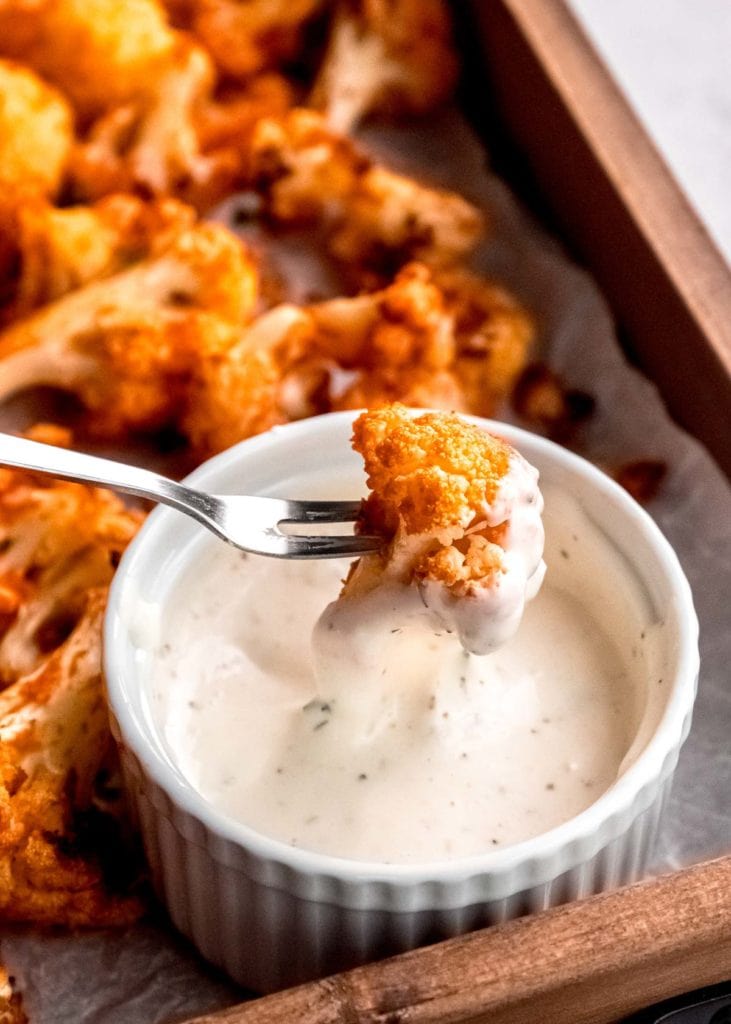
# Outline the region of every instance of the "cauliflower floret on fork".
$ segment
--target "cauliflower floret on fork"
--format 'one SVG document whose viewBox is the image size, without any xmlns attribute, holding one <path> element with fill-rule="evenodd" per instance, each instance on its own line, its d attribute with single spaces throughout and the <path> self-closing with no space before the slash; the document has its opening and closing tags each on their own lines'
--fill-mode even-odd
<svg viewBox="0 0 731 1024">
<path fill-rule="evenodd" d="M 506 641 L 518 628 L 526 602 L 538 592 L 545 570 L 543 555 L 542 499 L 537 484 L 538 473 L 508 444 L 454 415 L 440 412 L 412 416 L 406 408 L 397 405 L 362 414 L 354 424 L 353 446 L 364 458 L 370 493 L 363 506 L 361 529 L 384 537 L 384 550 L 356 561 L 344 585 L 339 602 L 347 604 L 385 586 L 416 588 L 427 616 L 446 631 L 456 633 L 466 651 L 484 655 Z"/>
<path fill-rule="evenodd" d="M 341 0 L 337 2 L 326 53 L 311 95 L 312 106 L 325 112 L 329 127 L 347 134 L 369 113 L 382 111 L 388 114 L 418 114 L 426 112 L 448 98 L 457 76 L 458 62 L 452 47 L 449 14 L 444 0 Z"/>
</svg>

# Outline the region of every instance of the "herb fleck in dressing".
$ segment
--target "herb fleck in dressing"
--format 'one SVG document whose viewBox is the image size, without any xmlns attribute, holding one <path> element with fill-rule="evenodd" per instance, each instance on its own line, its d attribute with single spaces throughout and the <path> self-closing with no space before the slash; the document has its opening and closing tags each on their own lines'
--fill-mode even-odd
<svg viewBox="0 0 731 1024">
<path fill-rule="evenodd" d="M 276 562 L 251 556 L 244 561 L 224 545 L 209 543 L 171 607 L 150 670 L 155 713 L 175 762 L 201 794 L 219 809 L 263 833 L 301 847 L 349 858 L 383 862 L 422 862 L 460 857 L 535 836 L 579 813 L 611 785 L 621 771 L 645 711 L 646 652 L 653 647 L 653 625 L 648 626 L 638 586 L 617 553 L 570 499 L 546 492 L 547 576 L 541 591 L 528 606 L 516 636 L 486 657 L 465 653 L 454 636 L 425 629 L 423 618 L 409 615 L 409 597 L 388 591 L 353 631 L 349 655 L 338 660 L 311 646 L 313 628 L 324 607 L 337 596 L 346 566 L 339 562 Z"/>
</svg>

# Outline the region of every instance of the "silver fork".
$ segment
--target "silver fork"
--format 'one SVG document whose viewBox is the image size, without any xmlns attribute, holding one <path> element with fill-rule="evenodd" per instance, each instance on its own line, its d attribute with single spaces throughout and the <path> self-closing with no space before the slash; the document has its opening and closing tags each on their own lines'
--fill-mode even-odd
<svg viewBox="0 0 731 1024">
<path fill-rule="evenodd" d="M 214 495 L 190 487 L 148 470 L 11 435 L 0 433 L 0 464 L 26 469 L 77 482 L 83 481 L 168 505 L 191 516 L 223 540 L 243 550 L 273 557 L 299 559 L 356 556 L 373 551 L 380 546 L 380 538 L 364 535 L 311 535 L 289 534 L 279 528 L 284 524 L 318 524 L 356 521 L 361 507 L 361 501 L 300 501 L 257 496 Z"/>
</svg>

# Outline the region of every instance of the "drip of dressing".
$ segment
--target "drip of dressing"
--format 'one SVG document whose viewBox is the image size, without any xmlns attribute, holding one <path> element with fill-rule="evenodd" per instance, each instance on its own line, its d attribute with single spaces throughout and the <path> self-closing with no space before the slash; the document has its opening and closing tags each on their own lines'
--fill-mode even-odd
<svg viewBox="0 0 731 1024">
<path fill-rule="evenodd" d="M 358 614 L 349 626 L 351 642 L 347 657 L 332 657 L 325 629 L 312 654 L 311 633 L 323 608 L 337 596 L 347 565 L 336 561 L 286 562 L 247 556 L 206 540 L 194 565 L 177 589 L 148 662 L 153 715 L 175 762 L 197 790 L 219 810 L 273 838 L 333 855 L 377 862 L 425 862 L 466 856 L 537 835 L 576 815 L 605 791 L 628 764 L 627 754 L 648 711 L 648 674 L 656 670 L 657 630 L 640 587 L 624 560 L 571 498 L 548 490 L 546 515 L 548 576 L 514 636 L 488 657 L 467 653 L 442 624 L 425 631 L 424 606 L 414 589 L 378 588 L 370 597 L 369 616 Z"/>
</svg>

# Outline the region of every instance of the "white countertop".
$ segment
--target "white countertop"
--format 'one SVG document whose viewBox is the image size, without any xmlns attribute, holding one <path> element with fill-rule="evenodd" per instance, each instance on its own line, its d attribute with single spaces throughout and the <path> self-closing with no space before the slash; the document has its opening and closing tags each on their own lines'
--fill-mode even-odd
<svg viewBox="0 0 731 1024">
<path fill-rule="evenodd" d="M 727 260 L 731 263 L 731 3 L 727 0 L 568 0 L 625 93 Z"/>
</svg>

